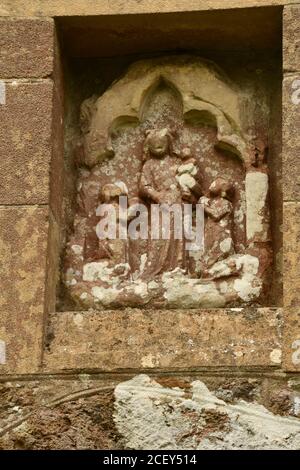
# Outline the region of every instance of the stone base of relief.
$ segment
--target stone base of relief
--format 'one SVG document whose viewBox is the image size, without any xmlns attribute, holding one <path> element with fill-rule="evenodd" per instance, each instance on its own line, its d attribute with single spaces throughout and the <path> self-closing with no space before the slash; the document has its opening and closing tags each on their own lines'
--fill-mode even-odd
<svg viewBox="0 0 300 470">
<path fill-rule="evenodd" d="M 72 298 L 79 307 L 85 308 L 91 306 L 102 308 L 107 307 L 131 307 L 142 306 L 178 308 L 178 307 L 195 308 L 224 307 L 228 305 L 241 304 L 253 301 L 259 298 L 262 290 L 262 281 L 257 278 L 259 258 L 249 255 L 235 255 L 215 264 L 209 271 L 214 280 L 190 279 L 182 269 L 178 268 L 148 282 L 141 280 L 132 280 L 122 281 L 115 272 L 122 267 L 117 265 L 116 270 L 109 267 L 107 262 L 94 262 L 85 264 L 83 271 L 83 281 L 77 283 L 71 287 Z M 128 266 L 124 265 L 124 269 L 128 269 Z"/>
</svg>

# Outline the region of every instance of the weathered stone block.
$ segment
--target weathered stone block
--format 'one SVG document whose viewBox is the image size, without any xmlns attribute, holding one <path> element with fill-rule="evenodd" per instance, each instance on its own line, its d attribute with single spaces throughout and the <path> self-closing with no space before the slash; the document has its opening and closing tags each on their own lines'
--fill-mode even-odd
<svg viewBox="0 0 300 470">
<path fill-rule="evenodd" d="M 44 317 L 44 302 L 45 280 L 48 228 L 48 209 L 44 207 L 0 207 L 0 257 L 1 261 L 0 278 L 1 289 L 0 298 L 1 313 L 0 320 L 0 338 L 2 346 L 2 362 L 0 359 L 0 373 L 32 373 L 37 371 L 41 360 Z"/>
<path fill-rule="evenodd" d="M 300 305 L 299 289 L 300 287 L 300 203 L 284 203 L 284 209 L 283 216 L 284 220 L 283 239 L 283 266 L 284 306 L 295 306 Z"/>
<path fill-rule="evenodd" d="M 57 221 L 60 221 L 62 216 L 62 204 L 64 184 L 64 95 L 63 74 L 63 70 L 60 49 L 56 32 L 55 35 L 53 83 L 54 85 L 53 98 L 52 121 L 52 133 L 53 137 L 52 142 L 52 155 L 50 169 L 51 173 L 50 182 L 50 206 Z"/>
<path fill-rule="evenodd" d="M 5 405 L 0 408 L 0 449 L 24 449 L 36 450 L 59 449 L 92 449 L 155 448 L 202 449 L 288 449 L 299 448 L 300 411 L 299 406 L 299 379 L 284 379 L 280 377 L 263 376 L 259 370 L 249 376 L 246 371 L 236 370 L 229 376 L 219 374 L 195 373 L 191 376 L 184 374 L 119 375 L 85 374 L 78 376 L 64 375 L 12 380 L 9 376 L 0 383 L 0 393 Z"/>
<path fill-rule="evenodd" d="M 284 310 L 284 316 L 283 339 L 283 368 L 287 371 L 293 372 L 297 371 L 300 372 L 300 308 L 289 308 Z"/>
<path fill-rule="evenodd" d="M 130 380 L 119 384 L 115 389 L 115 407 L 114 420 L 117 430 L 122 437 L 126 448 L 133 449 L 196 449 L 200 450 L 267 449 L 298 449 L 300 444 L 300 422 L 297 418 L 277 416 L 271 412 L 260 403 L 242 400 L 231 403 L 221 398 L 219 391 L 215 394 L 200 380 L 192 381 L 188 390 L 165 387 L 149 376 L 143 374 L 134 377 Z"/>
<path fill-rule="evenodd" d="M 300 0 L 199 0 L 189 0 L 189 2 L 181 2 L 177 0 L 157 0 L 153 1 L 145 0 L 116 0 L 113 2 L 96 2 L 93 0 L 77 0 L 71 4 L 69 0 L 65 0 L 45 2 L 41 5 L 41 0 L 2 0 L 0 7 L 0 14 L 3 16 L 15 15 L 24 16 L 59 16 L 118 15 L 122 12 L 124 14 L 161 13 L 187 11 L 210 10 L 239 9 L 253 7 L 272 6 L 290 4 L 296 4 Z"/>
<path fill-rule="evenodd" d="M 283 64 L 284 70 L 289 72 L 294 71 L 300 71 L 300 9 L 300 5 L 288 5 L 284 7 L 283 20 Z"/>
<path fill-rule="evenodd" d="M 50 208 L 49 213 L 49 220 L 48 243 L 47 263 L 46 270 L 46 281 L 45 308 L 46 314 L 54 312 L 56 307 L 57 286 L 58 286 L 60 275 L 59 269 L 60 259 L 60 253 L 61 231 L 59 226 Z"/>
<path fill-rule="evenodd" d="M 283 82 L 283 159 L 283 196 L 285 201 L 300 200 L 300 165 L 299 161 L 300 145 L 299 139 L 300 117 L 300 74 L 293 74 L 293 75 L 286 77 Z"/>
<path fill-rule="evenodd" d="M 53 70 L 53 45 L 54 23 L 53 19 L 42 19 L 32 18 L 24 19 L 2 18 L 0 21 L 0 48 L 1 52 L 0 59 L 0 78 L 40 78 L 49 76 Z"/>
<path fill-rule="evenodd" d="M 124 311 L 90 312 L 65 312 L 57 314 L 53 317 L 50 333 L 53 340 L 50 346 L 50 351 L 45 357 L 47 370 L 54 371 L 83 368 L 109 371 L 125 369 L 188 369 L 211 366 L 279 366 L 281 361 L 280 337 L 279 333 L 280 323 L 280 309 L 264 309 L 214 310 L 146 311 L 135 309 L 128 309 Z"/>
<path fill-rule="evenodd" d="M 49 202 L 49 168 L 52 152 L 52 111 L 53 89 L 52 81 L 46 80 L 34 83 L 27 83 L 20 80 L 6 83 L 6 105 L 0 105 L 0 204 L 41 204 Z"/>
</svg>

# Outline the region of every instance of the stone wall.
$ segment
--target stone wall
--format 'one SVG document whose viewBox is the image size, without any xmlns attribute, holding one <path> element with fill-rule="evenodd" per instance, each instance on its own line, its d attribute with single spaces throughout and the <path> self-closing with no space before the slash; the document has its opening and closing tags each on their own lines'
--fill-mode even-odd
<svg viewBox="0 0 300 470">
<path fill-rule="evenodd" d="M 43 2 L 36 0 L 27 1 L 2 1 L 0 8 L 0 261 L 0 449 L 176 449 L 299 448 L 300 424 L 300 267 L 299 258 L 300 188 L 298 155 L 300 151 L 300 4 L 297 0 L 243 1 L 166 1 L 93 2 L 88 0 Z M 80 312 L 58 311 L 60 257 L 66 238 L 69 215 L 72 211 L 73 169 L 68 159 L 74 100 L 71 65 L 78 59 L 82 71 L 92 42 L 89 31 L 102 31 L 107 20 L 111 49 L 121 57 L 131 53 L 131 44 L 126 31 L 126 21 L 138 28 L 141 14 L 157 15 L 162 24 L 166 46 L 175 36 L 167 36 L 160 13 L 171 14 L 172 21 L 181 27 L 181 14 L 203 14 L 211 25 L 223 23 L 223 15 L 230 19 L 219 33 L 225 44 L 213 53 L 219 57 L 230 53 L 235 40 L 230 33 L 236 21 L 244 15 L 243 8 L 255 16 L 257 23 L 252 32 L 241 41 L 259 49 L 264 41 L 262 24 L 269 21 L 268 36 L 265 42 L 267 50 L 272 50 L 273 41 L 283 42 L 283 70 L 275 70 L 283 87 L 274 91 L 271 121 L 274 190 L 273 211 L 277 227 L 283 214 L 282 230 L 276 232 L 274 243 L 279 249 L 283 238 L 282 254 L 278 249 L 276 264 L 278 284 L 274 283 L 277 299 L 271 306 L 233 309 L 177 310 L 134 309 Z M 87 20 L 85 41 L 75 43 L 76 15 L 94 17 Z M 120 44 L 113 42 L 114 20 L 124 27 L 124 41 Z M 200 28 L 199 38 L 187 33 L 190 48 L 201 38 L 209 41 Z M 159 52 L 159 36 L 153 35 L 153 51 Z M 98 54 L 96 48 L 91 54 L 89 65 Z M 283 297 L 280 293 L 280 273 L 283 278 Z M 148 39 L 143 44 L 150 51 L 152 46 Z M 73 62 L 68 61 L 67 54 L 73 55 Z M 282 166 L 280 159 L 282 129 Z M 282 90 L 282 123 L 280 118 Z"/>
</svg>

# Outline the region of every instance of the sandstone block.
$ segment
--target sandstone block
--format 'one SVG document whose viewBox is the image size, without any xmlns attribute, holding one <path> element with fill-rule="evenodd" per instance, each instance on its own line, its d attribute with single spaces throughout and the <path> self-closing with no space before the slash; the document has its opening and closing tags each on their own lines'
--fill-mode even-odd
<svg viewBox="0 0 300 470">
<path fill-rule="evenodd" d="M 279 338 L 280 309 L 210 310 L 176 310 L 172 311 L 127 309 L 125 311 L 87 312 L 61 312 L 52 317 L 51 337 L 54 338 L 50 345 L 50 351 L 45 357 L 47 370 L 54 371 L 82 368 L 110 371 L 132 369 L 191 369 L 199 367 L 232 366 L 280 366 L 281 350 Z"/>
<path fill-rule="evenodd" d="M 7 78 L 40 78 L 49 76 L 52 72 L 53 68 L 53 45 L 54 23 L 53 19 L 36 19 L 30 18 L 24 19 L 2 18 L 0 21 L 0 48 L 1 52 L 0 59 L 0 79 Z"/>
<path fill-rule="evenodd" d="M 0 277 L 1 290 L 0 297 L 1 314 L 0 319 L 0 337 L 2 348 L 0 364 L 0 373 L 32 373 L 37 372 L 41 360 L 44 317 L 44 303 L 45 281 L 48 228 L 48 209 L 44 207 L 0 207 L 0 258 L 1 262 Z"/>
<path fill-rule="evenodd" d="M 284 219 L 283 242 L 283 276 L 284 306 L 296 306 L 300 304 L 299 292 L 300 284 L 300 233 L 299 229 L 300 225 L 300 203 L 285 203 L 283 215 Z"/>
<path fill-rule="evenodd" d="M 300 201 L 300 165 L 299 161 L 300 145 L 299 139 L 300 117 L 300 74 L 293 74 L 293 75 L 286 77 L 283 82 L 283 149 L 282 153 L 283 157 L 283 195 L 285 201 Z"/>
</svg>

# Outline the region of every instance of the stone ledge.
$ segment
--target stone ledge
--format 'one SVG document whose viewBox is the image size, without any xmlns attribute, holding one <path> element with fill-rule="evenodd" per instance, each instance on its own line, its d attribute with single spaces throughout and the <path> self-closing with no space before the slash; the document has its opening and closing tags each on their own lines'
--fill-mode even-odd
<svg viewBox="0 0 300 470">
<path fill-rule="evenodd" d="M 116 371 L 134 369 L 146 370 L 153 369 L 191 369 L 200 367 L 221 366 L 244 367 L 261 367 L 280 366 L 281 362 L 280 330 L 281 324 L 281 309 L 263 308 L 257 309 L 200 310 L 146 311 L 135 309 L 129 309 L 122 311 L 88 312 L 62 312 L 53 315 L 49 332 L 52 339 L 49 351 L 45 353 L 45 370 L 50 372 L 78 369 L 96 369 L 104 371 Z"/>
<path fill-rule="evenodd" d="M 121 14 L 160 13 L 187 11 L 216 10 L 253 7 L 276 6 L 280 6 L 299 3 L 299 0 L 199 0 L 189 0 L 189 2 L 185 2 L 178 0 L 139 0 L 121 0 L 96 2 L 93 0 L 74 0 L 70 6 L 69 0 L 49 0 L 46 2 L 39 0 L 2 0 L 0 11 L 0 16 L 61 16 L 84 15 L 82 16 L 95 15 Z"/>
</svg>

